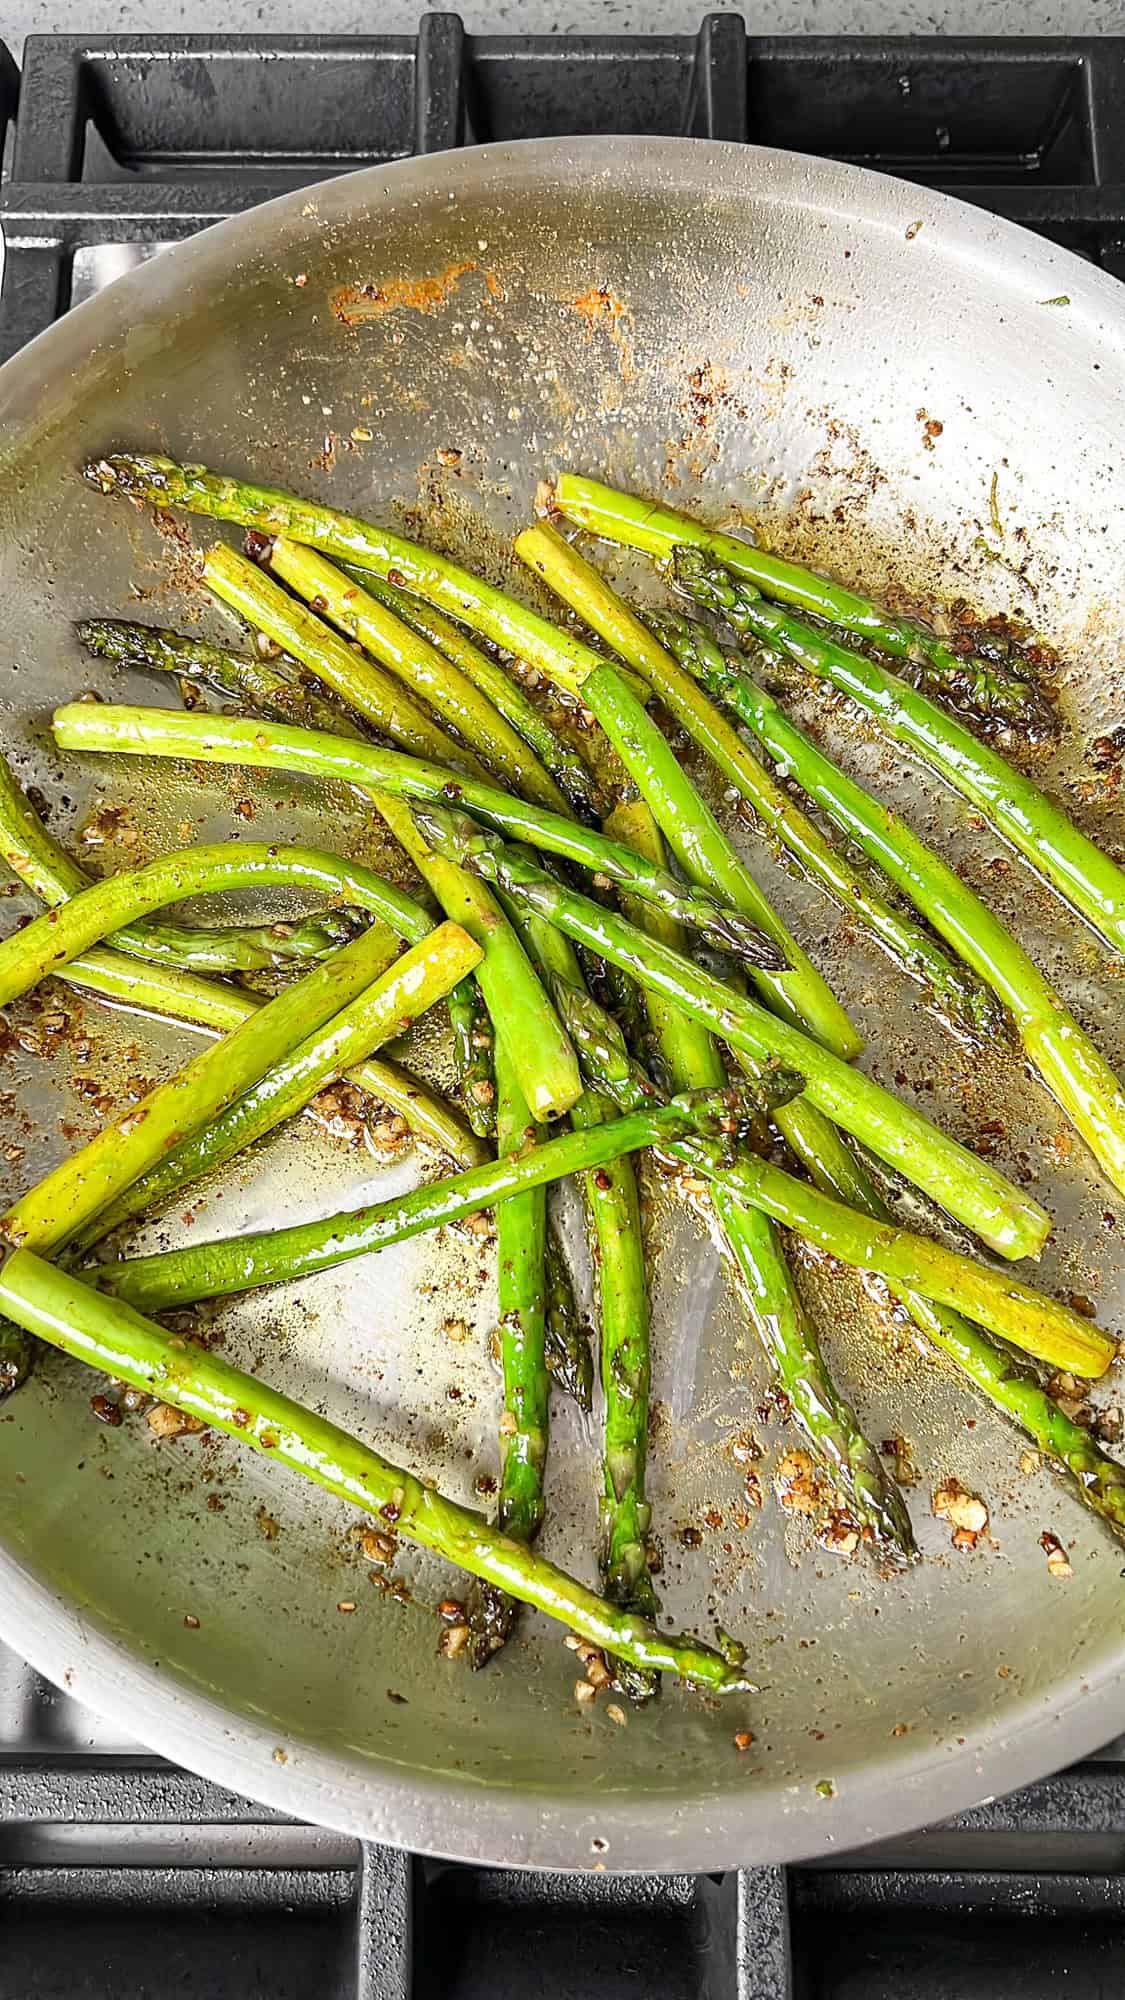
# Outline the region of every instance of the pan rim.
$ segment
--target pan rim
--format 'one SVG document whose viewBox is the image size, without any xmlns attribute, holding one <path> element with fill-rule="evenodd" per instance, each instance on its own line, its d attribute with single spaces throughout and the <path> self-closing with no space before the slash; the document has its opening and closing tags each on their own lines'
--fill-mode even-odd
<svg viewBox="0 0 1125 2000">
<path fill-rule="evenodd" d="M 142 1709 L 147 1746 L 228 1789 L 357 1837 L 454 1860 L 516 1867 L 634 1873 L 689 1873 L 809 1859 L 902 1834 L 1044 1777 L 1103 1745 L 1121 1727 L 1121 1661 L 1107 1658 L 1090 1676 L 1076 1669 L 1050 1691 L 1008 1710 L 1002 1728 L 981 1726 L 964 1741 L 867 1763 L 831 1803 L 780 1781 L 717 1798 L 624 1797 L 612 1802 L 504 1789 L 500 1784 L 408 1774 L 373 1757 L 363 1769 L 354 1759 L 292 1741 L 280 1763 L 276 1732 L 160 1673 L 26 1569 L 0 1545 L 0 1637 L 51 1680 L 131 1735 Z M 931 243 L 943 225 L 956 232 L 941 247 L 962 264 L 1001 263 L 1014 294 L 1066 290 L 1071 317 L 1122 367 L 1125 321 L 1118 282 L 1065 249 L 957 200 L 872 171 L 777 149 L 699 140 L 618 137 L 528 140 L 394 162 L 302 188 L 202 231 L 121 278 L 48 328 L 0 369 L 0 434 L 22 430 L 51 377 L 87 362 L 97 348 L 121 337 L 141 304 L 149 317 L 181 305 L 197 273 L 229 269 L 265 226 L 319 229 L 356 203 L 395 205 L 494 177 L 499 185 L 564 177 L 627 179 L 641 191 L 753 194 L 781 208 L 808 208 L 897 233 L 922 218 Z"/>
</svg>

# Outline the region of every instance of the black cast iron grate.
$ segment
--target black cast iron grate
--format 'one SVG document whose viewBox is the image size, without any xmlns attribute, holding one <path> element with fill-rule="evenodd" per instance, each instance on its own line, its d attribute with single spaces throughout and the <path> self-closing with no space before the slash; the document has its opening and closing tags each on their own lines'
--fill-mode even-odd
<svg viewBox="0 0 1125 2000">
<path fill-rule="evenodd" d="M 81 1712 L 0 1649 L 0 2000 L 401 2000 L 498 2000 L 530 1994 L 606 2000 L 954 2000 L 1092 2000 L 1121 1991 L 1125 1919 L 1125 1762 L 1117 1746 L 1095 1761 L 917 1836 L 827 1866 L 672 1878 L 512 1874 L 425 1862 L 286 1821 L 154 1759 L 90 1736 Z M 427 14 L 416 37 L 30 37 L 21 74 L 0 43 L 0 139 L 13 134 L 0 203 L 6 258 L 0 305 L 0 357 L 13 352 L 116 270 L 246 206 L 348 169 L 465 143 L 553 134 L 635 132 L 752 141 L 847 159 L 936 186 L 1035 228 L 1125 278 L 1125 40 L 749 39 L 740 16 L 712 15 L 694 38 L 467 37 L 456 15 Z"/>
</svg>

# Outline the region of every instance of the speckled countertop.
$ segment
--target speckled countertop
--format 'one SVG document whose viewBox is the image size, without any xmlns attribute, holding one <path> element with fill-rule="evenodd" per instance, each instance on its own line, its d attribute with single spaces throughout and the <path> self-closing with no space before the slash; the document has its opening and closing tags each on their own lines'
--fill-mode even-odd
<svg viewBox="0 0 1125 2000">
<path fill-rule="evenodd" d="M 34 32 L 258 32 L 399 33 L 412 31 L 425 8 L 416 0 L 384 0 L 375 8 L 361 0 L 318 0 L 315 9 L 297 0 L 201 0 L 0 0 L 0 36 L 17 52 L 25 35 Z M 1014 35 L 1125 34 L 1125 0 L 773 0 L 769 6 L 744 9 L 751 32 L 778 34 L 890 33 Z M 693 31 L 708 8 L 705 0 L 560 0 L 465 0 L 458 10 L 471 31 L 479 33 L 655 33 Z"/>
</svg>

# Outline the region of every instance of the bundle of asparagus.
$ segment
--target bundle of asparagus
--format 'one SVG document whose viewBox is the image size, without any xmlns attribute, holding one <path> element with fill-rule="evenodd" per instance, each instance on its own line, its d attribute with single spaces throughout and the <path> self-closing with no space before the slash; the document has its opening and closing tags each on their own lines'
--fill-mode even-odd
<svg viewBox="0 0 1125 2000">
<path fill-rule="evenodd" d="M 909 1512 L 888 1468 L 832 1379 L 829 1355 L 793 1285 L 786 1233 L 884 1281 L 923 1335 L 1056 1466 L 1090 1508 L 1125 1537 L 1125 1471 L 1053 1397 L 1041 1369 L 1099 1377 L 1116 1349 L 1092 1319 L 993 1265 L 896 1224 L 864 1154 L 910 1182 L 1007 1264 L 1041 1250 L 1051 1218 L 1024 1190 L 854 1067 L 861 1035 L 694 785 L 646 704 L 654 695 L 772 837 L 919 985 L 951 1033 L 990 1036 L 1006 1019 L 1113 1185 L 1125 1192 L 1125 1097 L 1107 1064 L 1017 941 L 942 859 L 802 736 L 753 670 L 780 655 L 843 691 L 968 795 L 1112 945 L 1125 939 L 1125 875 L 965 722 L 1040 736 L 1055 724 L 1047 698 L 1016 662 L 970 653 L 826 580 L 673 512 L 568 474 L 555 491 L 561 518 L 657 557 L 674 587 L 716 621 L 633 610 L 571 541 L 541 522 L 515 544 L 570 614 L 559 626 L 449 560 L 352 515 L 166 459 L 121 455 L 86 468 L 100 489 L 245 526 L 246 554 L 217 543 L 202 558 L 203 581 L 270 649 L 272 659 L 121 621 L 91 620 L 78 631 L 91 656 L 169 676 L 191 696 L 187 712 L 82 701 L 55 712 L 58 747 L 279 770 L 345 782 L 374 807 L 419 876 L 428 907 L 339 855 L 249 843 L 193 849 L 91 885 L 0 767 L 0 854 L 48 909 L 0 945 L 0 1005 L 52 977 L 222 1037 L 13 1204 L 0 1221 L 0 1389 L 24 1380 L 36 1339 L 55 1345 L 272 1455 L 471 1573 L 462 1650 L 479 1666 L 507 1640 L 520 1603 L 546 1611 L 607 1656 L 604 1677 L 646 1700 L 664 1672 L 719 1694 L 749 1685 L 741 1647 L 660 1631 L 646 1486 L 650 1340 L 641 1210 L 631 1157 L 649 1147 L 705 1188 L 749 1318 L 811 1452 L 861 1539 L 890 1563 L 917 1559 Z M 297 1279 L 488 1208 L 496 1212 L 500 1301 L 499 1503 L 494 1525 L 145 1315 Z M 342 1075 L 392 1107 L 457 1170 L 399 1197 L 294 1226 L 137 1257 L 106 1255 L 104 1238 L 242 1152 Z M 597 1271 L 603 1426 L 599 1596 L 535 1550 L 548 1510 L 551 1393 L 591 1397 L 591 1360 L 545 1201 L 551 1182 L 582 1176 Z M 329 910 L 288 924 L 186 929 L 156 914 L 199 891 L 277 882 L 327 895 Z M 373 1051 L 440 1000 L 448 1003 L 467 1131 L 447 1106 Z M 594 716 L 622 789 L 607 799 L 602 756 L 584 757 L 508 668 L 514 655 Z M 289 982 L 268 1002 L 229 981 L 262 966 Z"/>
</svg>

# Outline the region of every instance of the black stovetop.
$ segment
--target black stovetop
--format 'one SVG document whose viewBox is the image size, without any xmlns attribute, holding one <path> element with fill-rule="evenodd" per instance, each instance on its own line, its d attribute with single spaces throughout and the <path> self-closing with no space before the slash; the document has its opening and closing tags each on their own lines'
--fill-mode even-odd
<svg viewBox="0 0 1125 2000">
<path fill-rule="evenodd" d="M 669 1878 L 515 1875 L 416 1860 L 283 1820 L 120 1742 L 0 1647 L 0 2000 L 438 2000 L 570 2000 L 1056 2000 L 1102 2000 L 1125 1991 L 1125 1748 L 893 1846 L 808 1867 Z M 16 350 L 70 304 L 154 249 L 269 196 L 359 166 L 466 143 L 576 132 L 686 134 L 818 152 L 925 182 L 1029 225 L 1125 278 L 1125 39 L 1014 40 L 750 39 L 740 16 L 711 16 L 693 38 L 466 37 L 456 16 L 428 14 L 416 37 L 30 37 L 21 74 L 0 43 L 0 132 L 10 136 L 0 206 L 7 255 L 0 304 L 0 357 Z"/>
</svg>

